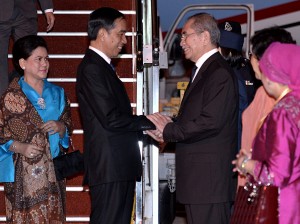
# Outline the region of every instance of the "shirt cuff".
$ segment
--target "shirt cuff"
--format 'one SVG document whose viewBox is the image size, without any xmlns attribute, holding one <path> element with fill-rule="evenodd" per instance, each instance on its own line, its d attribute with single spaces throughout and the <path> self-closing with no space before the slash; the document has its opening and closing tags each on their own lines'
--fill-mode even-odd
<svg viewBox="0 0 300 224">
<path fill-rule="evenodd" d="M 52 9 L 47 9 L 43 11 L 45 12 L 44 13 L 52 12 L 53 14 L 54 10 Z"/>
</svg>

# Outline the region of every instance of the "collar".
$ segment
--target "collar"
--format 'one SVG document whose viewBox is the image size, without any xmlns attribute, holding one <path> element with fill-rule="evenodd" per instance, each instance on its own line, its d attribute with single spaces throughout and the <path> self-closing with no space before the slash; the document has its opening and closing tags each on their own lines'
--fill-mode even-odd
<svg viewBox="0 0 300 224">
<path fill-rule="evenodd" d="M 100 56 L 109 64 L 111 63 L 111 59 L 107 56 L 101 51 L 95 48 L 96 47 L 89 46 L 89 49 L 92 50 Z"/>
<path fill-rule="evenodd" d="M 193 82 L 195 78 L 201 67 L 208 58 L 217 52 L 218 52 L 218 49 L 216 48 L 214 49 L 213 49 L 207 52 L 200 57 L 195 64 L 197 67 L 197 69 L 194 77 L 192 81 Z"/>
</svg>

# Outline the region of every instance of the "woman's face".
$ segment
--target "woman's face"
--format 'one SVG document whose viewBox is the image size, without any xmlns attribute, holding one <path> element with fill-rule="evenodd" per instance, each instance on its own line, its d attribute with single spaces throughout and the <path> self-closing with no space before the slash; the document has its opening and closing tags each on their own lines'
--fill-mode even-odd
<svg viewBox="0 0 300 224">
<path fill-rule="evenodd" d="M 20 63 L 19 61 L 21 67 L 24 71 L 24 78 L 28 78 L 32 79 L 41 80 L 45 79 L 47 76 L 48 71 L 49 67 L 49 63 L 48 59 L 49 59 L 47 50 L 43 47 L 38 47 L 33 51 L 31 56 L 26 59 L 20 59 Z"/>
<path fill-rule="evenodd" d="M 261 74 L 261 80 L 264 87 L 267 93 L 270 94 L 269 91 L 270 93 L 270 83 L 268 78 L 263 74 Z"/>
<path fill-rule="evenodd" d="M 259 68 L 259 62 L 257 58 L 253 53 L 250 58 L 250 60 L 253 70 L 254 70 L 256 79 L 261 80 L 261 72 Z"/>
<path fill-rule="evenodd" d="M 275 99 L 277 99 L 281 93 L 284 86 L 282 84 L 272 81 L 261 72 L 260 71 L 261 76 L 261 80 L 264 87 L 264 88 L 268 94 L 269 95 Z"/>
</svg>

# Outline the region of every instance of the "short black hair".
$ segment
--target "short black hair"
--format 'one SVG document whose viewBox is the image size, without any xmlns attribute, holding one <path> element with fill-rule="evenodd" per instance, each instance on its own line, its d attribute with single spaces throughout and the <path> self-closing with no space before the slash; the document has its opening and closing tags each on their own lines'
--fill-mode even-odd
<svg viewBox="0 0 300 224">
<path fill-rule="evenodd" d="M 124 14 L 117 10 L 113 8 L 107 7 L 102 7 L 97 9 L 90 14 L 90 16 L 88 24 L 88 37 L 92 40 L 96 40 L 98 32 L 101 28 L 103 28 L 108 31 L 109 31 L 115 27 L 115 20 L 119 18 L 125 19 L 125 18 Z"/>
<path fill-rule="evenodd" d="M 276 42 L 287 43 L 296 44 L 296 42 L 292 37 L 291 33 L 282 28 L 278 26 L 275 26 L 267 28 L 261 30 L 254 34 L 252 38 L 251 37 L 250 42 L 252 46 L 252 52 L 256 57 L 259 61 L 265 51 L 269 46 L 271 43 Z"/>
<path fill-rule="evenodd" d="M 48 51 L 48 47 L 46 41 L 42 37 L 35 35 L 29 35 L 23 37 L 19 39 L 14 43 L 12 53 L 13 57 L 12 61 L 13 61 L 14 68 L 16 69 L 18 73 L 23 75 L 24 73 L 23 69 L 21 68 L 19 64 L 19 60 L 23 58 L 25 60 L 31 56 L 33 51 L 39 47 L 43 47 L 44 48 Z"/>
</svg>

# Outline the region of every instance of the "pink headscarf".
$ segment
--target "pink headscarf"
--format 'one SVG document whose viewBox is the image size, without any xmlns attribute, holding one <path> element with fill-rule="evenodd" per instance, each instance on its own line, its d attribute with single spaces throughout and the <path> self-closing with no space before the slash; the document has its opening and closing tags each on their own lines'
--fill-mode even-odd
<svg viewBox="0 0 300 224">
<path fill-rule="evenodd" d="M 288 85 L 289 88 L 296 91 L 300 91 L 300 46 L 293 44 L 286 44 L 277 42 L 273 42 L 267 49 L 264 53 L 259 63 L 260 68 L 263 74 L 267 77 L 272 81 L 283 84 Z"/>
</svg>

